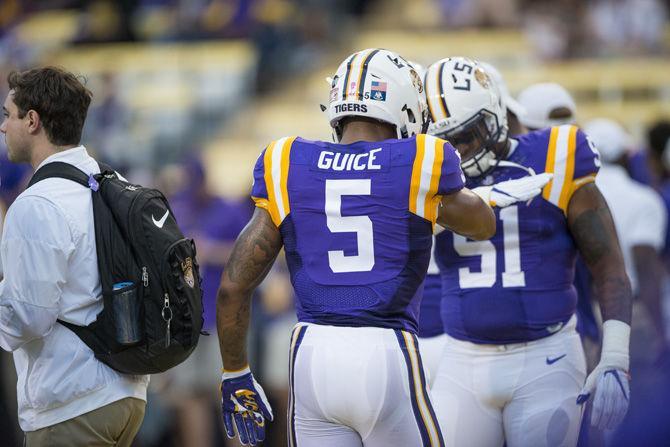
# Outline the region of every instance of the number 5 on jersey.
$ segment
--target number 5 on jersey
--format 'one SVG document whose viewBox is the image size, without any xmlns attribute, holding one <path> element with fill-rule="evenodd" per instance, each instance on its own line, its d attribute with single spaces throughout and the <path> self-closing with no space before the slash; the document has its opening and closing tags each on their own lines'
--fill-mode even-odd
<svg viewBox="0 0 670 447">
<path fill-rule="evenodd" d="M 342 195 L 371 195 L 371 179 L 351 179 L 333 180 L 326 180 L 325 193 L 325 210 L 328 229 L 334 233 L 356 233 L 357 241 L 357 255 L 345 255 L 343 250 L 332 250 L 328 251 L 329 266 L 334 273 L 361 272 L 371 271 L 375 264 L 372 220 L 367 216 L 341 216 Z"/>
</svg>

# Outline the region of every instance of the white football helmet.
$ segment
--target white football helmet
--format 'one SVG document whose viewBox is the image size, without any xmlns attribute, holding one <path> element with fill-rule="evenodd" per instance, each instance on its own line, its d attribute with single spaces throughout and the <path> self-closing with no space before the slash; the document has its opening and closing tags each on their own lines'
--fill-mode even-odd
<svg viewBox="0 0 670 447">
<path fill-rule="evenodd" d="M 393 52 L 381 49 L 367 49 L 352 54 L 341 63 L 332 79 L 328 112 L 335 141 L 339 142 L 342 136 L 341 119 L 350 116 L 360 116 L 375 119 L 395 126 L 398 138 L 406 138 L 426 131 L 428 115 L 421 77 L 405 59 Z"/>
<path fill-rule="evenodd" d="M 417 62 L 413 61 L 410 60 L 409 63 L 416 71 L 417 72 L 424 83 L 424 88 L 425 86 L 425 77 L 427 70 L 427 68 L 423 65 Z M 424 91 L 425 93 L 425 88 Z"/>
<path fill-rule="evenodd" d="M 461 153 L 463 160 L 460 166 L 468 177 L 477 177 L 485 174 L 496 165 L 498 158 L 496 151 L 497 144 L 506 141 L 508 129 L 506 111 L 499 88 L 487 71 L 479 65 L 477 61 L 462 57 L 453 57 L 440 60 L 429 67 L 426 76 L 426 96 L 431 120 L 428 133 L 450 141 Z M 475 148 L 464 151 L 463 146 L 479 142 Z"/>
</svg>

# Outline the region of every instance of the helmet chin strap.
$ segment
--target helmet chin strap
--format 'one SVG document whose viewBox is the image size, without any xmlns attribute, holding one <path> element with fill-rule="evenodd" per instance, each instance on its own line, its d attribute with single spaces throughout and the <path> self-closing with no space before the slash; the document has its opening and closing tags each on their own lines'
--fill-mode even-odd
<svg viewBox="0 0 670 447">
<path fill-rule="evenodd" d="M 470 159 L 462 163 L 461 166 L 466 175 L 471 178 L 481 177 L 491 170 L 497 164 L 497 160 L 494 153 L 491 151 L 486 149 L 481 151 Z"/>
<path fill-rule="evenodd" d="M 497 161 L 494 160 L 489 162 L 492 167 L 498 166 L 505 167 L 521 169 L 525 171 L 531 175 L 536 175 L 536 172 L 532 168 L 521 165 L 517 163 L 502 159 Z M 515 151 L 519 144 L 517 140 L 513 139 L 509 139 L 509 150 L 506 155 L 508 157 L 512 155 Z"/>
<path fill-rule="evenodd" d="M 532 168 L 524 166 L 514 162 L 497 158 L 494 152 L 486 149 L 482 155 L 477 154 L 472 158 L 461 165 L 463 170 L 468 177 L 475 178 L 483 176 L 497 167 L 504 167 L 522 169 L 530 175 L 536 175 L 536 172 Z M 514 152 L 518 144 L 516 140 L 510 139 L 510 150 L 507 155 L 508 156 Z"/>
</svg>

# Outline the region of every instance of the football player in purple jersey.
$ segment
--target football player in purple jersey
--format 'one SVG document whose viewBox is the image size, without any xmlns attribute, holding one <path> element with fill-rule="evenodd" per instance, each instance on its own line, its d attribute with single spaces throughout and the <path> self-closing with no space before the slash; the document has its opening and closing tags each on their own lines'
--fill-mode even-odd
<svg viewBox="0 0 670 447">
<path fill-rule="evenodd" d="M 506 205 L 538 195 L 549 177 L 539 176 L 479 189 L 476 193 L 465 188 L 457 151 L 445 141 L 424 134 L 427 113 L 422 80 L 404 58 L 388 50 L 370 49 L 353 53 L 339 67 L 332 79 L 328 112 L 336 144 L 287 136 L 273 142 L 262 152 L 256 164 L 252 194 L 258 209 L 239 237 L 223 274 L 218 296 L 217 322 L 224 370 L 222 381 L 222 407 L 227 435 L 234 436 L 236 430 L 242 442 L 253 444 L 263 439 L 265 421 L 272 418 L 271 410 L 247 363 L 246 342 L 251 292 L 260 283 L 283 246 L 296 296 L 298 323 L 291 334 L 290 361 L 289 446 L 443 446 L 444 442 L 433 411 L 415 335 L 420 294 L 430 255 L 433 226 L 438 222 L 465 237 L 483 241 L 495 232 L 491 202 Z"/>
<path fill-rule="evenodd" d="M 594 181 L 600 165 L 598 152 L 577 126 L 565 125 L 508 138 L 505 104 L 493 79 L 476 61 L 457 57 L 440 60 L 429 67 L 426 79 L 426 94 L 432 121 L 429 134 L 448 139 L 460 153 L 468 187 L 474 188 L 546 172 L 555 175 L 538 198 L 495 211 L 498 224 L 496 234 L 491 240 L 476 241 L 447 230 L 436 238 L 436 258 L 442 277 L 442 320 L 448 338 L 433 390 L 433 402 L 447 444 L 474 446 L 575 446 L 584 402 L 591 396 L 594 402 L 592 422 L 603 429 L 616 426 L 626 414 L 629 396 L 628 378 L 631 290 L 610 212 Z M 577 251 L 582 255 L 592 274 L 604 322 L 603 347 L 598 367 L 586 378 L 583 348 L 575 329 L 576 292 L 572 284 Z"/>
<path fill-rule="evenodd" d="M 441 279 L 439 269 L 434 254 L 435 242 L 428 270 L 424 284 L 424 291 L 421 302 L 418 335 L 420 348 L 425 369 L 427 369 L 430 377 L 429 382 L 432 388 L 447 338 L 445 334 L 440 312 L 441 298 Z M 529 131 L 520 123 L 519 118 L 525 115 L 525 108 L 510 95 L 501 73 L 493 66 L 483 62 L 479 62 L 500 88 L 501 98 L 505 106 L 510 135 L 514 136 Z M 416 63 L 411 63 L 421 75 L 425 83 L 426 68 Z M 444 229 L 437 224 L 435 235 Z"/>
</svg>

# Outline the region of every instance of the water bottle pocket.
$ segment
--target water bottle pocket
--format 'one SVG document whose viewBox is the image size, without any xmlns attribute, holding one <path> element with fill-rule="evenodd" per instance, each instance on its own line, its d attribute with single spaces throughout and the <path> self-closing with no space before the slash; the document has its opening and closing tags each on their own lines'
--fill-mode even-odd
<svg viewBox="0 0 670 447">
<path fill-rule="evenodd" d="M 126 346 L 134 345 L 142 341 L 143 328 L 141 323 L 141 301 L 138 296 L 137 284 L 131 282 L 121 282 L 113 285 L 112 298 L 112 312 L 116 341 L 120 344 Z"/>
</svg>

